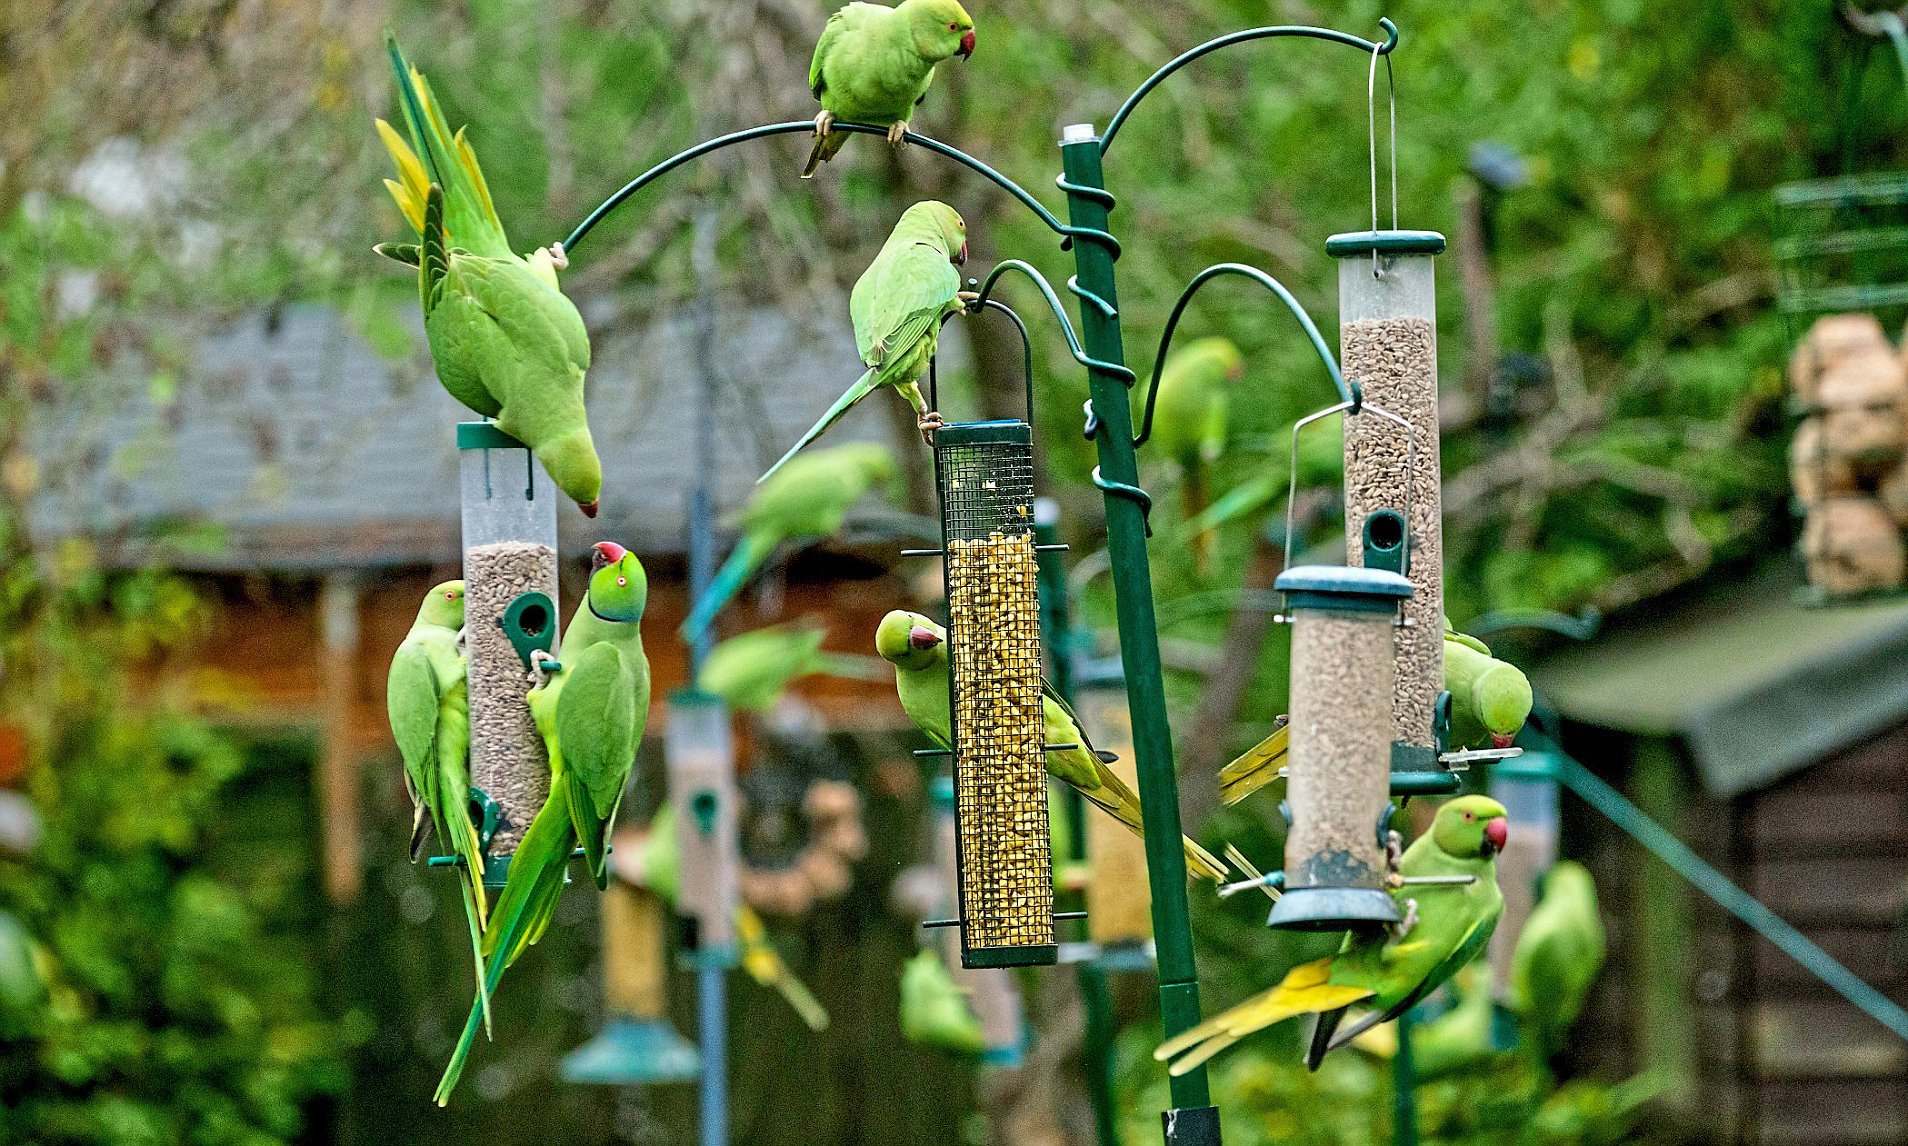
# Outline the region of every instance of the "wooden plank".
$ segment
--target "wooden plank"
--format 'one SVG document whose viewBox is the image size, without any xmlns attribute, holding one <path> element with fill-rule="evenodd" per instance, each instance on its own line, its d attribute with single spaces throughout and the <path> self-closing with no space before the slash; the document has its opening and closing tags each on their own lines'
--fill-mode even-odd
<svg viewBox="0 0 1908 1146">
<path fill-rule="evenodd" d="M 328 574 L 320 586 L 318 606 L 320 675 L 323 719 L 315 788 L 318 798 L 324 887 L 331 902 L 340 905 L 354 904 L 361 894 L 363 869 L 361 757 L 350 744 L 357 710 L 353 702 L 360 641 L 359 588 L 351 573 Z"/>
</svg>

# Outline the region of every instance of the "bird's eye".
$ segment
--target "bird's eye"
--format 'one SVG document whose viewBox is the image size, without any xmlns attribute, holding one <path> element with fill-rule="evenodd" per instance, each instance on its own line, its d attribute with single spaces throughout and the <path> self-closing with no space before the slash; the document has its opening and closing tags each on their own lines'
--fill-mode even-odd
<svg viewBox="0 0 1908 1146">
<path fill-rule="evenodd" d="M 446 592 L 445 597 L 448 600 L 455 600 L 455 592 Z"/>
<path fill-rule="evenodd" d="M 1467 811 L 1462 814 L 1465 821 L 1471 821 L 1475 818 L 1472 813 Z"/>
<path fill-rule="evenodd" d="M 951 31 L 958 31 L 959 29 L 957 23 L 950 23 L 947 28 Z"/>
<path fill-rule="evenodd" d="M 620 576 L 616 579 L 617 586 L 627 586 L 627 581 L 626 577 Z"/>
</svg>

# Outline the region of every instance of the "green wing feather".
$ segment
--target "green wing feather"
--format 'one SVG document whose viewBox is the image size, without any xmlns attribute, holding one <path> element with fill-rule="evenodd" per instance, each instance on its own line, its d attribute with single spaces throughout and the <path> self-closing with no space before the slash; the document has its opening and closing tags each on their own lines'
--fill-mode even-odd
<svg viewBox="0 0 1908 1146">
<path fill-rule="evenodd" d="M 641 733 L 637 702 L 636 676 L 618 648 L 605 642 L 589 646 L 564 670 L 567 680 L 557 701 L 555 717 L 556 733 L 566 767 L 572 823 L 599 888 L 607 884 L 605 841 L 632 765 Z"/>
<path fill-rule="evenodd" d="M 844 6 L 830 15 L 819 38 L 811 62 L 808 79 L 810 90 L 817 99 L 821 98 L 825 89 L 824 64 L 832 48 L 849 24 L 848 7 Z"/>
<path fill-rule="evenodd" d="M 387 683 L 387 707 L 391 728 L 402 758 L 413 799 L 428 805 L 427 795 L 435 785 L 435 746 L 437 731 L 438 708 L 441 692 L 428 650 L 422 643 L 406 639 L 394 655 Z"/>
</svg>

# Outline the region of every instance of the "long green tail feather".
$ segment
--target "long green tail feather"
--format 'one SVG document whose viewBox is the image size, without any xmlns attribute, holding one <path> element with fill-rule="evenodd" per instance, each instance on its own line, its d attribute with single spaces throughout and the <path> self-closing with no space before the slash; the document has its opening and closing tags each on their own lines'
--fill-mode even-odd
<svg viewBox="0 0 1908 1146">
<path fill-rule="evenodd" d="M 426 317 L 432 312 L 442 284 L 448 275 L 448 258 L 444 236 L 444 204 L 441 186 L 433 182 L 427 193 L 424 220 L 424 229 L 421 239 L 422 261 L 420 265 L 420 288 L 422 307 Z"/>
<path fill-rule="evenodd" d="M 757 479 L 757 484 L 761 484 L 773 475 L 797 453 L 822 435 L 864 397 L 880 385 L 877 370 L 871 368 L 862 375 L 808 431 L 772 466 Z"/>
<path fill-rule="evenodd" d="M 719 613 L 770 557 L 779 541 L 779 537 L 752 532 L 742 536 L 729 557 L 713 578 L 709 587 L 697 601 L 678 630 L 685 640 L 692 643 L 701 637 Z"/>
</svg>

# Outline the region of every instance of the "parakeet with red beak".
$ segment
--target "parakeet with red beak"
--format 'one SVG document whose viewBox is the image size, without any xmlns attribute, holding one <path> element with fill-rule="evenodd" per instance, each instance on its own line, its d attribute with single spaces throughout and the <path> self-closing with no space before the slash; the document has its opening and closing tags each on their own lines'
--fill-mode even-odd
<svg viewBox="0 0 1908 1146">
<path fill-rule="evenodd" d="M 823 106 L 815 121 L 816 142 L 801 176 L 810 179 L 820 164 L 834 157 L 850 134 L 830 131 L 836 120 L 888 126 L 888 141 L 901 147 L 913 109 L 924 100 L 934 77 L 936 65 L 954 56 L 969 58 L 977 45 L 973 21 L 957 0 L 904 0 L 896 7 L 861 2 L 849 3 L 831 15 L 817 44 L 809 72 L 809 87 Z"/>
<path fill-rule="evenodd" d="M 379 244 L 376 251 L 418 269 L 426 333 L 440 381 L 453 397 L 533 450 L 553 482 L 589 516 L 595 517 L 602 485 L 601 464 L 587 425 L 583 382 L 591 360 L 588 334 L 577 307 L 559 289 L 556 272 L 569 264 L 559 244 L 522 257 L 512 251 L 473 150 L 461 128 L 453 135 L 422 74 L 407 63 L 393 38 L 386 43 L 400 90 L 400 106 L 412 140 L 409 146 L 387 121 L 375 124 L 400 178 L 385 182 L 404 216 L 420 236 L 420 244 Z"/>
<path fill-rule="evenodd" d="M 1392 891 L 1405 915 L 1400 927 L 1371 933 L 1350 932 L 1337 954 L 1293 968 L 1277 986 L 1200 1024 L 1160 1045 L 1153 1057 L 1170 1062 L 1169 1073 L 1180 1076 L 1257 1031 L 1301 1014 L 1319 1015 L 1306 1062 L 1315 1070 L 1323 1055 L 1379 1024 L 1396 1018 L 1439 987 L 1485 949 L 1504 908 L 1493 860 L 1509 839 L 1505 808 L 1486 796 L 1454 798 L 1439 809 L 1432 827 L 1403 853 L 1399 867 L 1400 877 L 1469 877 L 1465 883 L 1403 884 Z M 1367 1014 L 1342 1031 L 1336 1030 L 1340 1017 L 1351 1006 L 1366 1008 Z"/>
<path fill-rule="evenodd" d="M 647 723 L 650 694 L 649 668 L 639 630 L 647 599 L 646 571 L 635 555 L 613 542 L 596 544 L 588 590 L 564 631 L 560 662 L 548 667 L 543 681 L 526 696 L 535 725 L 547 748 L 551 771 L 550 792 L 516 850 L 483 936 L 486 992 L 494 993 L 504 971 L 543 934 L 555 912 L 572 852 L 580 844 L 590 875 L 601 889 L 607 882 L 607 839 Z M 446 1105 L 476 1036 L 481 1015 L 475 1007 L 436 1093 L 437 1104 Z"/>
<path fill-rule="evenodd" d="M 929 410 L 918 386 L 936 350 L 943 320 L 963 309 L 968 295 L 961 291 L 958 267 L 968 259 L 964 219 L 951 207 L 938 201 L 924 201 L 907 208 L 873 261 L 856 282 L 850 297 L 851 317 L 860 357 L 868 369 L 758 482 L 764 482 L 874 390 L 887 384 L 905 396 L 917 414 L 923 437 L 931 443 L 931 431 L 943 423 L 939 415 Z"/>
<path fill-rule="evenodd" d="M 896 687 L 903 709 L 911 721 L 940 748 L 952 749 L 948 654 L 945 629 L 922 614 L 897 609 L 886 614 L 876 629 L 876 652 L 895 666 Z M 1043 681 L 1046 743 L 1073 746 L 1045 753 L 1046 771 L 1079 791 L 1086 800 L 1106 812 L 1135 833 L 1144 836 L 1140 799 L 1092 746 L 1076 715 L 1048 682 Z M 1188 870 L 1193 876 L 1219 881 L 1229 874 L 1225 864 L 1188 837 L 1184 842 Z"/>
<path fill-rule="evenodd" d="M 1484 642 L 1446 627 L 1444 643 L 1444 682 L 1452 697 L 1449 742 L 1452 749 L 1483 747 L 1486 743 L 1495 748 L 1508 748 L 1530 715 L 1534 700 L 1528 677 L 1515 666 L 1492 656 Z"/>
<path fill-rule="evenodd" d="M 1231 388 L 1245 375 L 1245 361 L 1237 346 L 1224 336 L 1198 339 L 1173 353 L 1162 366 L 1150 445 L 1179 469 L 1184 518 L 1189 522 L 1197 518 L 1209 505 L 1211 469 L 1226 448 Z M 1209 559 L 1213 532 L 1206 530 L 1194 534 L 1195 558 L 1202 573 Z"/>
</svg>

